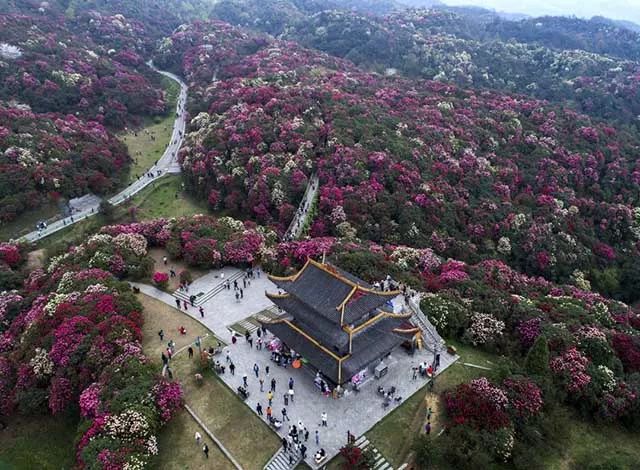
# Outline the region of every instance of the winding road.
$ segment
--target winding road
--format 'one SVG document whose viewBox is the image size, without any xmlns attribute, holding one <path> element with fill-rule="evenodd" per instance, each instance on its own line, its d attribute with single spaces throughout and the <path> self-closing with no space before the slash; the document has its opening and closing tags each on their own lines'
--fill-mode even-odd
<svg viewBox="0 0 640 470">
<path fill-rule="evenodd" d="M 170 141 L 161 158 L 137 180 L 114 196 L 108 199 L 111 204 L 118 205 L 127 200 L 153 182 L 168 173 L 177 173 L 181 171 L 177 156 L 178 151 L 183 141 L 186 123 L 186 113 L 185 108 L 188 87 L 179 77 L 169 72 L 159 70 L 149 61 L 147 65 L 157 72 L 179 83 L 180 91 L 176 106 L 176 116 Z M 99 213 L 100 199 L 95 198 L 85 205 L 78 211 L 69 216 L 51 223 L 43 230 L 30 232 L 20 239 L 31 242 L 37 241 L 71 225 Z"/>
<path fill-rule="evenodd" d="M 310 214 L 309 211 L 318 192 L 319 188 L 319 180 L 317 174 L 314 173 L 309 180 L 303 197 L 296 212 L 296 213 L 283 237 L 284 241 L 294 240 L 300 237 Z"/>
</svg>

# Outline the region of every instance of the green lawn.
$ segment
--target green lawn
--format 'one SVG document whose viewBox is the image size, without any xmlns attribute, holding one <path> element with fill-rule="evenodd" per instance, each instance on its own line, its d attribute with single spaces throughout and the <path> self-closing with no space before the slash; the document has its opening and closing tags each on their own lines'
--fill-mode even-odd
<svg viewBox="0 0 640 470">
<path fill-rule="evenodd" d="M 0 431 L 0 468 L 4 470 L 67 470 L 72 468 L 75 460 L 74 442 L 77 426 L 77 417 L 53 417 L 49 416 L 35 417 L 21 417 L 17 416 L 9 419 L 7 429 Z"/>
<path fill-rule="evenodd" d="M 235 392 L 230 389 L 207 368 L 202 368 L 197 358 L 189 359 L 185 351 L 174 357 L 171 363 L 174 377 L 180 381 L 183 388 L 186 402 L 246 470 L 262 468 L 280 446 L 280 441 L 277 435 L 262 421 L 237 397 Z M 143 348 L 160 367 L 159 357 L 166 344 L 160 341 L 156 332 L 162 327 L 166 333 L 165 342 L 170 338 L 175 339 L 177 351 L 198 335 L 210 334 L 204 341 L 204 346 L 215 345 L 213 334 L 201 324 L 183 312 L 142 294 L 138 296 L 144 307 Z M 176 424 L 170 423 L 161 434 L 160 445 L 166 443 L 159 466 L 163 469 L 192 468 L 185 466 L 187 462 L 201 462 L 201 452 L 192 445 L 195 428 L 186 418 Z M 177 330 L 180 325 L 184 325 L 188 333 L 187 337 L 178 335 Z M 204 380 L 202 384 L 197 384 L 193 376 L 198 372 L 202 373 Z M 226 468 L 232 468 L 225 459 Z M 205 468 L 201 465 L 197 468 Z"/>
<path fill-rule="evenodd" d="M 52 203 L 41 206 L 36 210 L 26 212 L 21 215 L 14 221 L 7 223 L 0 223 L 0 240 L 16 239 L 23 235 L 36 229 L 36 223 L 42 220 L 50 221 L 58 218 L 61 214 L 57 204 Z"/>
<path fill-rule="evenodd" d="M 162 82 L 167 94 L 168 111 L 167 115 L 147 118 L 139 128 L 132 129 L 119 135 L 120 140 L 127 146 L 129 153 L 133 160 L 126 182 L 129 184 L 137 179 L 137 176 L 144 174 L 162 155 L 170 140 L 175 118 L 175 110 L 176 100 L 180 89 L 177 83 L 163 76 Z"/>
<path fill-rule="evenodd" d="M 207 204 L 198 201 L 192 198 L 182 191 L 182 177 L 179 175 L 167 175 L 156 181 L 136 195 L 131 201 L 131 205 L 137 207 L 137 218 L 140 220 L 147 220 L 162 217 L 168 218 L 186 216 L 208 212 Z M 125 208 L 121 216 L 125 217 L 126 211 Z"/>
</svg>

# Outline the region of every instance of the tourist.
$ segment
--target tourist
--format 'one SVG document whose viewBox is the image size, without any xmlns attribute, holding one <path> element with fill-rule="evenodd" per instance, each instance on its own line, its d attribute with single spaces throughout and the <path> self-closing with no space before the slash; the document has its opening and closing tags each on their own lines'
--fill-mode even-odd
<svg viewBox="0 0 640 470">
<path fill-rule="evenodd" d="M 163 341 L 164 336 L 164 332 L 162 328 L 161 330 L 159 330 L 158 334 L 160 338 L 161 341 Z"/>
<path fill-rule="evenodd" d="M 288 406 L 289 402 L 288 393 L 284 393 L 283 395 L 284 405 L 287 406 Z"/>
<path fill-rule="evenodd" d="M 250 348 L 254 347 L 253 346 L 253 338 L 251 337 L 249 337 L 247 341 L 248 341 Z"/>
<path fill-rule="evenodd" d="M 180 326 L 179 329 L 179 333 L 182 335 L 186 335 L 186 330 L 184 326 Z"/>
<path fill-rule="evenodd" d="M 240 296 L 238 292 L 236 290 L 235 296 L 237 304 L 238 303 L 239 303 L 240 300 Z"/>
<path fill-rule="evenodd" d="M 227 363 L 231 362 L 230 352 L 227 348 L 226 353 L 226 361 Z"/>
<path fill-rule="evenodd" d="M 427 415 L 427 419 L 429 422 L 432 414 L 432 408 L 430 407 L 428 407 Z"/>
<path fill-rule="evenodd" d="M 425 431 L 427 435 L 429 435 L 431 431 L 431 425 L 430 421 L 428 421 L 425 427 Z"/>
<path fill-rule="evenodd" d="M 168 363 L 168 357 L 164 354 L 166 353 L 162 352 L 161 356 L 163 364 L 164 365 L 166 366 Z"/>
<path fill-rule="evenodd" d="M 270 406 L 272 403 L 273 397 L 273 393 L 274 392 L 270 391 L 267 394 L 267 398 Z"/>
<path fill-rule="evenodd" d="M 207 459 L 209 458 L 209 449 L 206 443 L 205 443 L 202 449 Z"/>
<path fill-rule="evenodd" d="M 192 347 L 190 345 L 188 348 L 188 356 L 190 359 L 193 358 L 194 354 L 194 351 Z"/>
<path fill-rule="evenodd" d="M 260 390 L 260 392 L 263 392 L 263 389 L 264 381 L 261 377 L 259 380 Z"/>
<path fill-rule="evenodd" d="M 204 318 L 204 310 L 202 306 L 199 307 L 199 312 L 201 316 L 201 318 Z"/>
<path fill-rule="evenodd" d="M 282 445 L 283 448 L 286 453 L 288 449 L 288 442 L 286 438 L 287 437 L 282 437 L 281 441 Z"/>
<path fill-rule="evenodd" d="M 167 265 L 167 260 L 168 262 L 167 256 L 165 256 L 164 255 L 163 260 L 164 265 Z"/>
<path fill-rule="evenodd" d="M 171 278 L 175 278 L 176 277 L 176 273 L 172 267 L 170 270 L 170 276 Z"/>
<path fill-rule="evenodd" d="M 303 460 L 307 457 L 306 456 L 307 447 L 303 444 L 300 445 L 301 456 Z"/>
<path fill-rule="evenodd" d="M 261 338 L 258 338 L 256 348 L 258 350 L 262 350 L 263 343 Z M 260 331 L 258 328 L 258 332 Z"/>
<path fill-rule="evenodd" d="M 235 335 L 236 334 L 232 335 L 232 340 L 231 338 L 232 344 L 234 344 L 235 345 L 237 341 L 237 339 Z"/>
<path fill-rule="evenodd" d="M 235 375 L 235 366 L 233 362 L 230 362 L 229 369 L 232 375 Z"/>
<path fill-rule="evenodd" d="M 288 415 L 287 416 L 287 412 L 286 408 L 283 407 L 282 410 L 282 421 L 284 422 L 285 420 L 290 421 L 290 419 Z"/>
<path fill-rule="evenodd" d="M 319 432 L 316 428 L 315 433 L 315 442 L 318 447 L 320 441 L 319 440 Z"/>
<path fill-rule="evenodd" d="M 195 439 L 198 445 L 199 443 L 200 445 L 202 438 L 201 434 L 197 431 L 195 433 Z"/>
<path fill-rule="evenodd" d="M 248 387 L 248 381 L 247 374 L 245 373 L 242 378 L 243 379 L 243 383 L 245 387 Z"/>
<path fill-rule="evenodd" d="M 265 371 L 266 375 L 269 375 L 270 367 L 268 364 L 265 368 Z M 272 379 L 272 387 L 275 392 L 275 379 Z"/>
<path fill-rule="evenodd" d="M 327 413 L 323 411 L 321 415 L 322 425 L 323 427 L 327 427 Z"/>
<path fill-rule="evenodd" d="M 261 328 L 258 328 L 258 331 L 257 329 L 256 333 L 259 339 L 261 336 Z"/>
<path fill-rule="evenodd" d="M 304 431 L 304 436 L 305 442 L 308 441 L 309 437 L 309 432 L 307 428 L 305 426 Z"/>
<path fill-rule="evenodd" d="M 233 284 L 234 288 L 234 291 L 237 291 L 238 287 L 237 279 L 236 281 L 235 279 Z"/>
<path fill-rule="evenodd" d="M 255 364 L 254 362 L 253 370 L 257 379 L 259 376 L 259 367 L 256 362 Z"/>
<path fill-rule="evenodd" d="M 259 402 L 256 406 L 256 410 L 259 416 L 263 416 L 263 413 L 262 406 Z"/>
<path fill-rule="evenodd" d="M 291 387 L 288 392 L 289 398 L 292 404 L 294 403 L 294 391 Z"/>
<path fill-rule="evenodd" d="M 243 288 L 239 289 L 240 295 L 241 300 L 243 297 L 243 289 L 241 289 Z"/>
<path fill-rule="evenodd" d="M 180 300 L 176 298 L 175 301 L 178 309 L 180 309 L 180 304 L 181 306 Z"/>
<path fill-rule="evenodd" d="M 171 349 L 169 348 L 166 349 L 168 359 L 171 360 L 172 356 L 172 354 L 173 354 Z"/>
<path fill-rule="evenodd" d="M 186 300 L 183 301 L 184 309 L 187 310 L 188 310 L 188 304 Z"/>
<path fill-rule="evenodd" d="M 271 391 L 275 392 L 276 390 L 276 382 L 275 378 L 272 378 L 271 381 Z M 268 373 L 269 367 L 267 365 L 266 370 L 267 375 Z"/>
<path fill-rule="evenodd" d="M 291 376 L 289 379 L 288 386 L 289 384 L 289 389 L 293 389 L 294 387 L 294 380 Z"/>
<path fill-rule="evenodd" d="M 297 428 L 301 434 L 303 433 L 304 425 L 302 421 L 298 419 Z"/>
<path fill-rule="evenodd" d="M 271 406 L 268 406 L 266 410 L 267 419 L 271 422 L 272 414 L 272 410 Z"/>
</svg>

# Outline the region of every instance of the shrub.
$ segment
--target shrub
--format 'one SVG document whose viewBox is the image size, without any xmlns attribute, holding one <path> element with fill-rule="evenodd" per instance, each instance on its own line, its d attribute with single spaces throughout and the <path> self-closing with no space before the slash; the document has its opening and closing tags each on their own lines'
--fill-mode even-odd
<svg viewBox="0 0 640 470">
<path fill-rule="evenodd" d="M 155 286 L 162 290 L 166 290 L 168 286 L 169 280 L 169 276 L 167 273 L 158 271 L 153 274 L 152 280 Z"/>
</svg>

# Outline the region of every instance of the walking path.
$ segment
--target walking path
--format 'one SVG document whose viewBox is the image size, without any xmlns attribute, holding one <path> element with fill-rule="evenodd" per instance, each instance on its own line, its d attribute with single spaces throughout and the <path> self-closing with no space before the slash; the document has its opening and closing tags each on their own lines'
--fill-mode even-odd
<svg viewBox="0 0 640 470">
<path fill-rule="evenodd" d="M 295 215 L 283 237 L 284 240 L 293 240 L 300 237 L 307 221 L 313 201 L 318 193 L 319 187 L 319 181 L 318 176 L 314 173 L 309 180 L 303 198 L 300 203 Z"/>
<path fill-rule="evenodd" d="M 182 144 L 186 123 L 186 113 L 185 108 L 188 87 L 180 78 L 169 72 L 159 70 L 149 61 L 148 64 L 151 68 L 161 74 L 179 83 L 180 91 L 176 106 L 176 119 L 174 123 L 171 139 L 161 158 L 138 179 L 126 188 L 108 200 L 112 205 L 118 205 L 130 198 L 156 180 L 169 173 L 177 173 L 181 171 L 177 156 L 177 152 Z M 25 235 L 20 239 L 32 242 L 44 238 L 64 228 L 94 215 L 98 213 L 101 200 L 95 196 L 91 203 L 85 204 L 78 210 L 76 210 L 69 216 L 51 223 L 44 230 L 34 231 Z"/>
<path fill-rule="evenodd" d="M 314 382 L 314 375 L 309 368 L 295 369 L 280 367 L 270 360 L 270 352 L 265 348 L 257 349 L 257 331 L 252 335 L 253 345 L 249 344 L 242 336 L 238 337 L 235 345 L 231 340 L 232 326 L 274 305 L 265 295 L 265 291 L 277 292 L 277 288 L 264 274 L 249 280 L 245 288 L 243 276 L 238 278 L 238 287 L 243 289 L 243 298 L 236 300 L 234 288 L 221 290 L 200 305 L 204 308 L 204 318 L 200 315 L 198 307 L 180 305 L 183 311 L 205 325 L 228 344 L 221 359 L 224 363 L 228 351 L 229 361 L 235 364 L 235 376 L 228 370 L 219 377 L 234 391 L 243 383 L 243 374 L 247 375 L 249 396 L 245 403 L 255 412 L 258 402 L 265 411 L 268 404 L 267 393 L 273 378 L 276 384 L 276 391 L 273 397 L 273 416 L 283 420 L 282 409 L 286 409 L 291 421 L 284 424 L 277 434 L 281 437 L 285 436 L 291 423 L 301 421 L 309 431 L 306 463 L 313 468 L 318 468 L 312 457 L 319 448 L 324 448 L 329 462 L 346 443 L 347 431 L 360 437 L 395 408 L 428 383 L 423 377 L 412 380 L 412 369 L 422 362 L 430 364 L 434 361 L 434 353 L 426 348 L 409 355 L 400 347 L 383 361 L 388 365 L 388 373 L 379 380 L 370 375 L 357 393 L 347 389 L 343 398 L 337 399 L 323 396 Z M 211 272 L 193 282 L 188 291 L 193 294 L 206 293 L 230 278 L 235 277 L 243 271 L 230 267 Z M 142 292 L 175 307 L 177 299 L 171 294 L 144 284 L 135 284 Z M 386 389 L 395 386 L 400 400 L 384 408 L 382 398 L 377 392 L 378 385 Z M 439 374 L 459 358 L 442 350 Z M 290 377 L 295 381 L 295 401 L 285 405 L 284 397 Z M 275 338 L 268 332 L 261 337 L 265 345 Z M 327 426 L 321 426 L 321 416 L 324 411 L 328 416 Z M 400 309 L 404 299 L 400 296 L 393 300 Z M 254 364 L 258 366 L 258 378 L 254 372 Z M 260 392 L 259 377 L 264 381 Z M 318 430 L 318 445 L 314 436 Z"/>
</svg>

